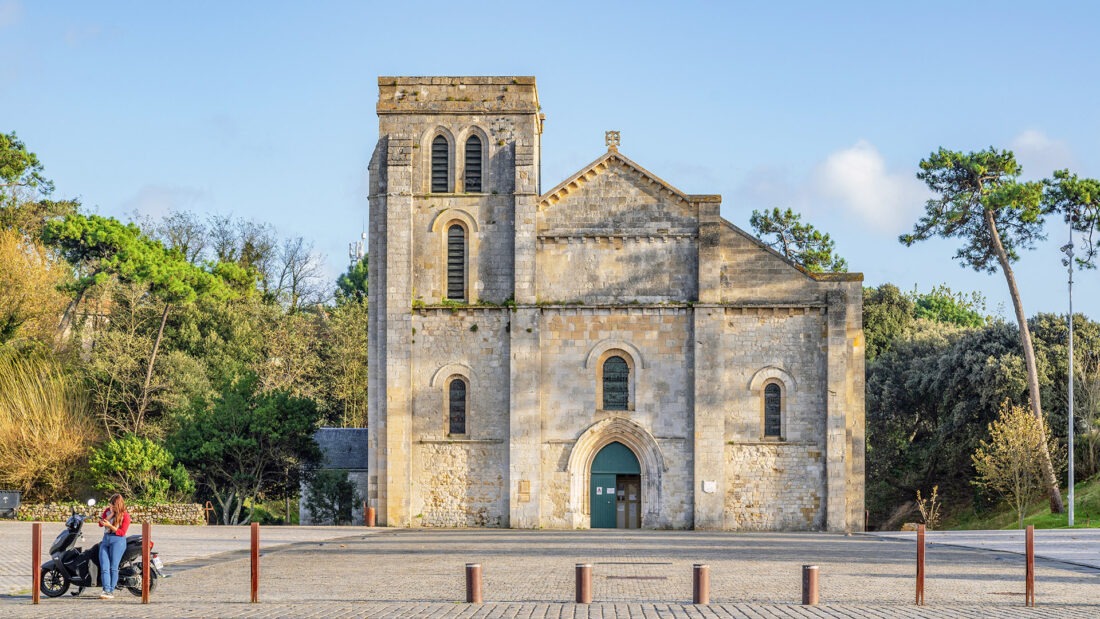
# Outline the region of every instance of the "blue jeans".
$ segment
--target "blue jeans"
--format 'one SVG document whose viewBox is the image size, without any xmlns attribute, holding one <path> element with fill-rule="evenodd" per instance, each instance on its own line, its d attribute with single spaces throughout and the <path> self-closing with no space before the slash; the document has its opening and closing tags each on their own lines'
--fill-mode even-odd
<svg viewBox="0 0 1100 619">
<path fill-rule="evenodd" d="M 126 538 L 112 533 L 106 533 L 100 545 L 99 558 L 101 577 L 104 592 L 111 594 L 117 585 L 120 563 L 126 547 Z"/>
</svg>

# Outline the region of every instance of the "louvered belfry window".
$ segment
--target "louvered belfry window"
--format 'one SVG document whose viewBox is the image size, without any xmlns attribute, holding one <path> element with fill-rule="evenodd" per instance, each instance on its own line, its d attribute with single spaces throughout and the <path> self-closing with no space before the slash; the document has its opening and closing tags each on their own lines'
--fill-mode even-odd
<svg viewBox="0 0 1100 619">
<path fill-rule="evenodd" d="M 778 384 L 772 383 L 766 386 L 764 390 L 764 437 L 781 437 L 781 390 Z"/>
<path fill-rule="evenodd" d="M 629 367 L 626 361 L 620 356 L 612 356 L 605 361 L 603 367 L 603 410 L 627 410 L 629 401 Z"/>
<path fill-rule="evenodd" d="M 451 300 L 462 301 L 466 298 L 465 272 L 466 262 L 466 244 L 465 231 L 462 226 L 455 224 L 448 227 L 447 252 L 447 299 Z"/>
<path fill-rule="evenodd" d="M 482 192 L 482 146 L 480 138 L 476 135 L 471 137 L 466 141 L 465 152 L 465 191 L 468 192 L 478 193 Z"/>
<path fill-rule="evenodd" d="M 465 381 L 460 378 L 456 378 L 450 382 L 448 393 L 449 412 L 449 426 L 448 433 L 452 435 L 461 435 L 466 434 L 466 426 L 467 390 Z"/>
<path fill-rule="evenodd" d="M 432 143 L 431 162 L 431 193 L 448 193 L 449 166 L 448 155 L 448 143 L 445 137 L 441 135 L 435 137 Z"/>
</svg>

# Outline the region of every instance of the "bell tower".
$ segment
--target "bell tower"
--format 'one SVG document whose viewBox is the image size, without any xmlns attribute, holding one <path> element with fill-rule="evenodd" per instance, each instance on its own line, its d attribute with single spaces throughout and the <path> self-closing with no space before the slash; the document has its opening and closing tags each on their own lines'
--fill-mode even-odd
<svg viewBox="0 0 1100 619">
<path fill-rule="evenodd" d="M 412 311 L 417 306 L 535 303 L 535 206 L 539 189 L 539 158 L 542 121 L 534 77 L 379 77 L 379 138 L 369 166 L 369 374 L 369 505 L 376 507 L 380 525 L 410 526 L 412 406 Z"/>
</svg>

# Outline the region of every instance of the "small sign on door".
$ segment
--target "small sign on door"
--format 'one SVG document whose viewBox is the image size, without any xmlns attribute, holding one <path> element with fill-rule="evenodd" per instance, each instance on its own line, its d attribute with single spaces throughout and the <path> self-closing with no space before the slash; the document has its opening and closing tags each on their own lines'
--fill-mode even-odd
<svg viewBox="0 0 1100 619">
<path fill-rule="evenodd" d="M 602 495 L 603 493 L 603 487 L 597 487 L 597 495 Z"/>
</svg>

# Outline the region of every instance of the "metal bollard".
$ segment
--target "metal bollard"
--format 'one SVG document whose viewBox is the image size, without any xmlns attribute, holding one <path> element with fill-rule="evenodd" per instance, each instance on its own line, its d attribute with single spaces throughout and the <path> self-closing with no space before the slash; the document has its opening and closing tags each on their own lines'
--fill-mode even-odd
<svg viewBox="0 0 1100 619">
<path fill-rule="evenodd" d="M 151 568 L 150 564 L 151 558 L 151 526 L 150 522 L 146 521 L 142 523 L 142 546 L 141 550 L 142 556 L 142 603 L 147 605 L 149 601 L 150 575 Z"/>
<path fill-rule="evenodd" d="M 41 554 L 42 522 L 33 522 L 32 527 L 32 604 L 39 604 L 40 600 L 40 574 Z"/>
<path fill-rule="evenodd" d="M 466 576 L 466 603 L 482 603 L 482 582 L 481 565 L 477 563 L 467 563 L 465 568 Z"/>
<path fill-rule="evenodd" d="M 367 527 L 376 527 L 376 509 L 373 507 L 367 507 L 365 514 L 365 523 Z"/>
<path fill-rule="evenodd" d="M 802 565 L 802 605 L 817 605 L 819 600 L 818 589 L 818 566 L 814 565 Z"/>
<path fill-rule="evenodd" d="M 251 570 L 250 603 L 258 603 L 259 571 L 260 571 L 259 558 L 259 524 L 255 522 L 251 524 L 251 546 L 250 550 L 251 558 Z"/>
<path fill-rule="evenodd" d="M 592 564 L 576 564 L 576 603 L 581 604 L 591 604 L 593 599 L 592 592 Z"/>
<path fill-rule="evenodd" d="M 925 555 L 925 524 L 919 524 L 917 531 L 917 555 L 916 578 L 916 595 L 915 604 L 924 606 Z"/>
<path fill-rule="evenodd" d="M 1025 606 L 1035 607 L 1035 590 L 1034 592 L 1035 578 L 1034 547 L 1034 525 L 1029 525 L 1026 529 L 1025 545 L 1026 559 L 1026 577 Z"/>
<path fill-rule="evenodd" d="M 709 565 L 703 564 L 693 564 L 693 604 L 709 604 L 709 591 L 710 587 L 709 570 Z"/>
</svg>

